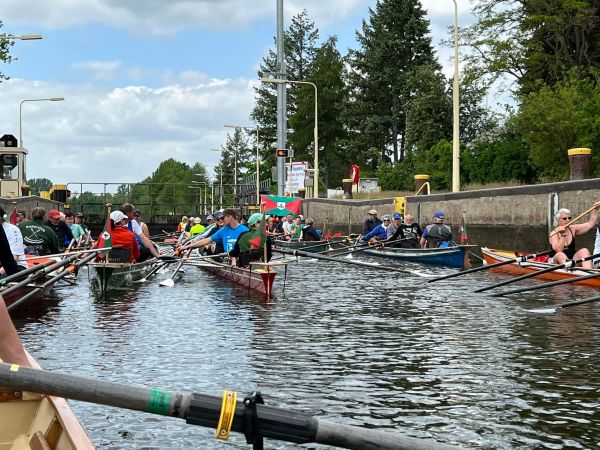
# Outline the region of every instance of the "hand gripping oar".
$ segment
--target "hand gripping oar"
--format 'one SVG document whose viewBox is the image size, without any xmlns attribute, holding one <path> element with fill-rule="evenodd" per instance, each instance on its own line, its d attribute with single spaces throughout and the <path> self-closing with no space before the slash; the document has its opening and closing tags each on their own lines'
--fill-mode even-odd
<svg viewBox="0 0 600 450">
<path fill-rule="evenodd" d="M 505 265 L 512 264 L 518 262 L 525 262 L 526 260 L 533 259 L 537 257 L 550 254 L 553 250 L 548 250 L 542 252 L 533 254 L 520 256 L 516 258 L 503 261 L 466 270 L 456 272 L 446 275 L 434 278 L 427 280 L 427 282 L 433 282 L 451 278 L 460 276 L 480 271 L 487 270 Z"/>
<path fill-rule="evenodd" d="M 423 277 L 427 277 L 429 275 L 413 270 L 406 270 L 388 266 L 383 266 L 376 263 L 371 263 L 338 258 L 310 252 L 305 252 L 298 250 L 276 249 L 274 247 L 273 251 L 285 254 L 296 256 L 296 255 L 336 262 L 354 265 L 393 272 L 408 273 Z"/>
<path fill-rule="evenodd" d="M 579 220 L 586 215 L 596 208 L 596 206 L 594 205 L 570 221 L 565 225 L 564 224 L 563 228 L 567 228 L 568 227 L 572 224 Z M 557 231 L 556 229 L 550 233 L 549 237 L 551 237 L 558 233 L 558 229 Z"/>
<path fill-rule="evenodd" d="M 543 308 L 528 310 L 525 311 L 535 313 L 542 314 L 552 314 L 557 312 L 561 309 L 567 308 L 589 303 L 600 301 L 600 296 L 595 296 L 597 297 L 593 297 L 586 299 L 578 300 L 567 302 L 562 303 L 550 308 Z"/>
<path fill-rule="evenodd" d="M 221 439 L 227 439 L 230 431 L 244 433 L 249 443 L 260 443 L 260 437 L 295 443 L 318 443 L 342 448 L 366 450 L 450 450 L 455 448 L 435 441 L 404 436 L 396 432 L 339 424 L 318 418 L 297 410 L 261 404 L 263 398 L 257 392 L 238 402 L 236 392 L 226 390 L 224 397 L 199 394 L 173 392 L 152 388 L 139 387 L 1 363 L 0 368 L 0 386 L 9 388 L 13 391 L 26 391 L 159 415 L 186 420 L 187 424 L 213 428 L 218 427 L 218 433 Z"/>
<path fill-rule="evenodd" d="M 572 260 L 561 264 L 549 267 L 545 269 L 538 270 L 532 273 L 526 274 L 513 279 L 506 280 L 506 281 L 478 289 L 473 292 L 477 292 L 476 293 L 485 291 L 526 279 L 534 277 L 539 275 L 568 267 L 570 268 L 574 268 L 580 263 L 596 258 L 600 257 L 600 253 L 576 260 Z"/>
<path fill-rule="evenodd" d="M 551 282 L 547 283 L 542 283 L 531 286 L 527 286 L 520 288 L 505 291 L 491 294 L 491 296 L 495 297 L 506 296 L 506 295 L 541 289 L 565 284 L 575 283 L 583 281 L 600 277 L 600 272 L 587 275 L 580 276 Z"/>
</svg>

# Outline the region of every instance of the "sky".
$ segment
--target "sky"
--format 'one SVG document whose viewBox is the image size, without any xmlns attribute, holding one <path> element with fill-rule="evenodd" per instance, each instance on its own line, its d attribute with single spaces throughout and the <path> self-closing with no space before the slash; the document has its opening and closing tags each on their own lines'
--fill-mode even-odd
<svg viewBox="0 0 600 450">
<path fill-rule="evenodd" d="M 2 32 L 15 35 L 41 32 L 44 40 L 28 41 L 16 40 L 10 54 L 18 59 L 10 64 L 0 64 L 0 71 L 11 78 L 1 83 L 0 133 L 19 137 L 19 106 L 22 100 L 64 96 L 64 102 L 27 102 L 22 105 L 22 129 L 24 146 L 28 149 L 27 179 L 47 177 L 59 185 L 73 182 L 114 183 L 137 182 L 150 175 L 162 161 L 171 157 L 191 165 L 197 161 L 206 165 L 211 173 L 220 153 L 210 150 L 223 145 L 229 131 L 223 124 L 254 126 L 249 117 L 255 99 L 254 88 L 258 83 L 257 68 L 273 42 L 276 31 L 276 0 L 0 0 Z M 285 28 L 289 26 L 291 17 L 305 9 L 318 28 L 322 40 L 332 35 L 338 36 L 340 50 L 344 55 L 349 48 L 356 48 L 355 33 L 377 0 L 284 0 Z M 448 77 L 453 73 L 452 49 L 441 45 L 441 38 L 447 38 L 453 20 L 453 0 L 421 0 L 430 20 L 433 42 Z M 460 26 L 473 22 L 467 0 L 458 0 Z"/>
</svg>

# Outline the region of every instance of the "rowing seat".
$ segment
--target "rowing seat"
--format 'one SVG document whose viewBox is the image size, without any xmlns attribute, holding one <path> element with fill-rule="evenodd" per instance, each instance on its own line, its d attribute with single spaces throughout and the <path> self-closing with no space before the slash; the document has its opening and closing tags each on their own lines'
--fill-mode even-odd
<svg viewBox="0 0 600 450">
<path fill-rule="evenodd" d="M 131 250 L 122 248 L 114 248 L 110 250 L 108 257 L 109 262 L 116 263 L 128 263 L 131 258 Z"/>
</svg>

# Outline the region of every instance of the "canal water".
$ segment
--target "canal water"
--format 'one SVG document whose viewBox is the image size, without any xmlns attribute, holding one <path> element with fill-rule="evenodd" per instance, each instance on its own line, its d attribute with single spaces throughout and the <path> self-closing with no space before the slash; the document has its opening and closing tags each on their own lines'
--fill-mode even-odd
<svg viewBox="0 0 600 450">
<path fill-rule="evenodd" d="M 502 275 L 482 272 L 431 284 L 425 278 L 321 261 L 302 260 L 290 263 L 284 294 L 282 273 L 277 281 L 277 297 L 270 301 L 248 296 L 246 289 L 236 288 L 196 268 L 189 268 L 174 287 L 159 287 L 160 277 L 133 290 L 121 291 L 99 300 L 90 294 L 86 270 L 81 271 L 79 285 L 58 288 L 46 307 L 37 313 L 16 316 L 17 327 L 27 348 L 46 369 L 141 386 L 153 386 L 170 390 L 220 395 L 225 388 L 244 393 L 260 389 L 269 405 L 298 409 L 335 422 L 390 430 L 420 438 L 430 438 L 468 448 L 600 448 L 600 303 L 566 309 L 555 315 L 536 315 L 526 311 L 569 299 L 590 297 L 598 293 L 592 289 L 563 286 L 505 298 L 473 293 L 475 288 L 505 279 Z M 184 421 L 72 401 L 71 405 L 98 448 L 220 449 L 248 447 L 240 434 L 225 442 L 216 441 L 213 430 L 186 425 Z M 408 267 L 433 276 L 451 272 L 450 268 L 433 268 L 395 263 L 396 267 Z M 266 448 L 298 448 L 292 444 L 268 440 Z"/>
</svg>

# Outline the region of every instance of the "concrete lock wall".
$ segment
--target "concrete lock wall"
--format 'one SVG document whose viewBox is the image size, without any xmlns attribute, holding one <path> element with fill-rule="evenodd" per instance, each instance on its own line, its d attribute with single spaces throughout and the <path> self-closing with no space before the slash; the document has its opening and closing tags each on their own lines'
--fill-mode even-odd
<svg viewBox="0 0 600 450">
<path fill-rule="evenodd" d="M 31 210 L 36 207 L 43 207 L 47 212 L 53 209 L 58 209 L 62 211 L 64 206 L 62 202 L 41 198 L 37 196 L 29 196 L 25 197 L 18 197 L 0 198 L 0 203 L 10 217 L 15 205 L 20 210 L 25 210 L 29 219 L 30 217 Z"/>
</svg>

